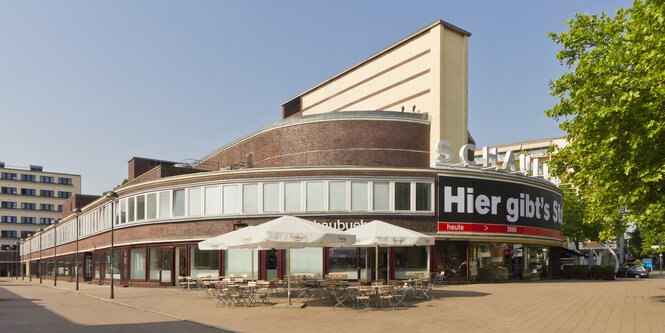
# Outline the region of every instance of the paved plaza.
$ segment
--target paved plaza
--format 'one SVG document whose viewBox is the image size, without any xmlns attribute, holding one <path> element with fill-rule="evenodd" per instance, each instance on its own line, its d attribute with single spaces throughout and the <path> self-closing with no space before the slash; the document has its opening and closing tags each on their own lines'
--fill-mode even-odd
<svg viewBox="0 0 665 333">
<path fill-rule="evenodd" d="M 453 285 L 434 288 L 434 299 L 411 302 L 407 310 L 339 309 L 335 310 L 324 301 L 312 301 L 303 309 L 274 309 L 269 306 L 259 306 L 244 308 L 216 307 L 216 300 L 201 298 L 198 291 L 182 291 L 175 288 L 116 288 L 116 299 L 109 300 L 109 286 L 81 283 L 79 292 L 75 292 L 73 282 L 58 281 L 58 286 L 54 289 L 52 280 L 46 280 L 40 285 L 38 279 L 28 280 L 0 278 L 0 332 L 217 332 L 225 330 L 240 332 L 337 332 L 341 331 L 386 332 L 391 331 L 490 332 L 665 332 L 665 280 L 654 273 L 650 279 L 621 279 L 614 281 L 573 281 L 569 280 L 461 285 Z M 285 299 L 273 299 L 274 303 Z"/>
</svg>

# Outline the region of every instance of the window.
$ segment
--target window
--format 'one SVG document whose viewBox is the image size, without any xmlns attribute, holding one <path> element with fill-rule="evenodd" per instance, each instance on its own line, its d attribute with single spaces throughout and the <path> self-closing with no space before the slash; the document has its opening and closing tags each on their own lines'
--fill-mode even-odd
<svg viewBox="0 0 665 333">
<path fill-rule="evenodd" d="M 36 204 L 34 203 L 21 203 L 21 209 L 28 210 L 36 210 Z"/>
<path fill-rule="evenodd" d="M 24 181 L 35 182 L 36 180 L 36 179 L 35 175 L 23 174 L 21 176 L 21 180 Z"/>
<path fill-rule="evenodd" d="M 55 210 L 55 206 L 52 204 L 40 204 L 40 210 L 45 211 L 53 211 Z"/>
<path fill-rule="evenodd" d="M 431 203 L 431 187 L 432 187 L 430 183 L 416 183 L 416 211 L 428 211 L 432 210 Z"/>
<path fill-rule="evenodd" d="M 223 187 L 223 214 L 238 214 L 238 192 L 237 185 L 227 185 Z"/>
<path fill-rule="evenodd" d="M 120 201 L 120 207 L 119 211 L 120 215 L 120 223 L 125 223 L 127 220 L 127 199 L 123 199 L 121 200 Z"/>
<path fill-rule="evenodd" d="M 189 196 L 188 200 L 189 216 L 196 216 L 201 215 L 201 189 L 199 188 L 192 188 L 188 190 L 188 196 Z"/>
<path fill-rule="evenodd" d="M 159 218 L 167 218 L 171 217 L 171 213 L 170 215 L 171 210 L 170 201 L 171 203 L 170 195 L 170 191 L 164 191 L 159 193 Z"/>
<path fill-rule="evenodd" d="M 155 219 L 157 216 L 157 194 L 155 193 L 151 193 L 146 196 L 147 198 L 147 218 L 150 219 Z"/>
<path fill-rule="evenodd" d="M 279 183 L 267 183 L 263 185 L 263 212 L 280 212 Z"/>
<path fill-rule="evenodd" d="M 190 247 L 190 275 L 194 277 L 211 275 L 214 276 L 218 276 L 219 270 L 219 251 L 202 251 L 195 247 Z"/>
<path fill-rule="evenodd" d="M 284 191 L 285 211 L 301 211 L 302 209 L 301 182 L 288 182 L 284 184 Z"/>
<path fill-rule="evenodd" d="M 49 225 L 51 224 L 53 219 L 51 218 L 40 218 L 40 224 L 45 225 Z M 26 223 L 35 223 L 35 218 L 33 217 L 27 217 L 26 220 L 31 219 L 32 222 L 23 222 Z"/>
<path fill-rule="evenodd" d="M 62 212 L 62 205 L 58 205 L 58 212 Z"/>
<path fill-rule="evenodd" d="M 395 182 L 395 210 L 411 210 L 410 199 L 410 191 L 411 183 Z"/>
<path fill-rule="evenodd" d="M 247 184 L 243 186 L 243 213 L 258 213 L 259 209 L 258 208 L 258 184 Z"/>
<path fill-rule="evenodd" d="M 0 234 L 1 237 L 6 238 L 18 238 L 17 233 L 17 231 L 13 230 L 2 230 Z"/>
<path fill-rule="evenodd" d="M 144 220 L 145 218 L 145 196 L 141 195 L 136 197 L 136 220 Z"/>
<path fill-rule="evenodd" d="M 149 279 L 152 280 L 158 280 L 160 276 L 159 267 L 160 266 L 159 259 L 159 248 L 150 248 L 149 251 Z"/>
<path fill-rule="evenodd" d="M 131 265 L 130 272 L 130 279 L 145 280 L 146 278 L 146 248 L 141 248 L 139 249 L 130 249 L 130 261 Z"/>
<path fill-rule="evenodd" d="M 15 202 L 2 201 L 0 204 L 0 207 L 4 209 L 16 209 L 17 207 L 17 203 Z"/>
<path fill-rule="evenodd" d="M 17 189 L 13 187 L 2 187 L 2 194 L 17 194 Z"/>
<path fill-rule="evenodd" d="M 217 186 L 213 187 L 205 187 L 205 215 L 217 215 L 221 213 L 221 206 L 220 187 Z"/>
<path fill-rule="evenodd" d="M 66 199 L 70 197 L 71 197 L 71 192 L 59 191 L 58 193 L 58 197 L 60 198 L 64 198 Z"/>
<path fill-rule="evenodd" d="M 329 211 L 346 211 L 347 207 L 346 182 L 344 181 L 331 181 L 329 184 Z"/>
<path fill-rule="evenodd" d="M 40 190 L 40 196 L 45 197 L 54 197 L 54 191 L 50 190 Z"/>
<path fill-rule="evenodd" d="M 352 201 L 351 210 L 354 211 L 368 211 L 368 182 L 351 182 L 351 197 Z"/>
<path fill-rule="evenodd" d="M 386 211 L 390 210 L 390 182 L 373 182 L 373 210 L 378 211 Z"/>
<path fill-rule="evenodd" d="M 59 177 L 58 179 L 58 183 L 64 185 L 72 185 L 72 179 L 70 178 L 63 177 Z"/>
<path fill-rule="evenodd" d="M 3 223 L 16 223 L 17 221 L 17 217 L 15 216 L 2 216 L 1 221 Z"/>
<path fill-rule="evenodd" d="M 159 193 L 159 218 L 167 218 L 171 217 L 171 213 L 170 215 L 171 210 L 170 201 L 171 203 L 170 195 L 170 191 L 164 191 Z"/>
<path fill-rule="evenodd" d="M 50 176 L 40 176 L 40 182 L 45 183 L 54 183 L 54 178 Z"/>
<path fill-rule="evenodd" d="M 173 216 L 176 217 L 180 217 L 185 215 L 185 191 L 186 190 L 183 189 L 179 190 L 174 190 L 173 193 Z"/>
<path fill-rule="evenodd" d="M 321 181 L 316 182 L 306 182 L 306 211 L 322 211 L 325 209 L 324 202 L 324 194 L 325 184 Z"/>
<path fill-rule="evenodd" d="M 17 180 L 17 175 L 16 173 L 2 172 L 1 174 L 1 178 L 3 179 L 10 180 Z"/>
<path fill-rule="evenodd" d="M 133 197 L 127 199 L 127 221 L 129 222 L 133 222 L 135 219 L 135 198 Z"/>
<path fill-rule="evenodd" d="M 21 191 L 21 195 L 32 196 L 36 196 L 36 191 L 37 190 L 33 189 L 22 188 Z"/>
</svg>

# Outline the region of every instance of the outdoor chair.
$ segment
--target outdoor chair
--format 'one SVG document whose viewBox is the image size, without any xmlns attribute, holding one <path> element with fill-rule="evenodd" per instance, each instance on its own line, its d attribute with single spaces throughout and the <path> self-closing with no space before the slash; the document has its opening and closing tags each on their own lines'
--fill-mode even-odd
<svg viewBox="0 0 665 333">
<path fill-rule="evenodd" d="M 362 304 L 366 308 L 370 306 L 370 296 L 371 294 L 369 286 L 362 286 L 358 287 L 357 292 L 354 296 L 354 302 L 353 307 L 359 309 Z"/>
<path fill-rule="evenodd" d="M 334 302 L 334 310 L 339 306 L 346 308 L 345 302 L 347 298 L 347 294 L 342 290 L 338 288 L 334 285 L 328 285 L 327 290 L 328 290 L 328 294 L 333 304 Z"/>
<path fill-rule="evenodd" d="M 184 276 L 178 276 L 177 281 L 177 285 L 179 290 L 185 290 L 188 286 L 188 282 Z"/>
<path fill-rule="evenodd" d="M 393 294 L 394 286 L 390 285 L 388 286 L 382 286 L 380 289 L 379 296 L 378 294 L 380 304 L 383 310 L 385 307 L 384 305 L 386 301 L 390 307 L 393 307 L 394 298 Z"/>
<path fill-rule="evenodd" d="M 445 276 L 445 271 L 439 271 L 441 272 L 437 273 L 433 280 L 434 284 L 434 285 L 438 285 L 443 286 L 445 278 L 446 280 L 447 278 L 446 274 Z"/>
<path fill-rule="evenodd" d="M 392 304 L 394 309 L 399 309 L 400 305 L 404 307 L 404 309 L 408 309 L 408 305 L 405 301 L 407 297 L 408 290 L 405 285 L 403 288 L 393 288 L 393 294 L 392 292 L 393 300 L 393 304 Z"/>
<path fill-rule="evenodd" d="M 233 302 L 229 288 L 223 288 L 225 287 L 221 288 L 220 288 L 217 294 L 218 301 L 216 305 L 217 307 L 220 303 L 223 305 L 228 305 L 230 306 Z"/>
</svg>

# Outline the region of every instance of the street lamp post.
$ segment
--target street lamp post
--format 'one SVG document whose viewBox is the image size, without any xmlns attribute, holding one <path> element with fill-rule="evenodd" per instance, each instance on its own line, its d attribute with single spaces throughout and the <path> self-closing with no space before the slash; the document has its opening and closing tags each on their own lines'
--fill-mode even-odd
<svg viewBox="0 0 665 333">
<path fill-rule="evenodd" d="M 42 234 L 44 229 L 43 228 L 39 228 L 38 230 L 39 234 L 39 244 L 40 254 L 39 267 L 38 272 L 39 270 L 40 285 L 42 282 L 42 259 Z"/>
<path fill-rule="evenodd" d="M 76 290 L 79 290 L 79 216 L 81 213 L 81 209 L 77 207 L 73 211 L 73 212 L 76 216 L 76 245 L 75 264 L 74 266 L 76 278 Z"/>
<path fill-rule="evenodd" d="M 57 277 L 58 273 L 57 258 L 57 224 L 58 224 L 60 220 L 56 218 L 53 223 L 54 229 L 53 233 L 54 235 L 54 286 L 57 286 Z"/>
<path fill-rule="evenodd" d="M 118 198 L 118 194 L 113 191 L 109 191 L 106 195 L 107 200 L 111 202 L 111 232 L 110 267 L 111 274 L 110 289 L 110 298 L 113 299 L 114 297 L 114 272 L 113 268 L 114 244 L 114 229 L 115 219 L 114 210 L 115 202 Z"/>
</svg>

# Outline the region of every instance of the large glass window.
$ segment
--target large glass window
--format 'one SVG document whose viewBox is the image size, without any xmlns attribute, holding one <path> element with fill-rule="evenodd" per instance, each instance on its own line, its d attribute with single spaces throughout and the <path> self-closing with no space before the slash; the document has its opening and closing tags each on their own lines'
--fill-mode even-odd
<svg viewBox="0 0 665 333">
<path fill-rule="evenodd" d="M 312 275 L 314 279 L 322 279 L 323 261 L 323 248 L 317 247 L 307 247 L 299 249 L 291 249 L 291 274 L 295 275 L 299 274 Z"/>
<path fill-rule="evenodd" d="M 146 248 L 141 248 L 139 249 L 131 249 L 130 252 L 130 279 L 137 279 L 144 280 L 146 277 Z"/>
<path fill-rule="evenodd" d="M 149 251 L 149 279 L 152 280 L 159 280 L 160 275 L 159 272 L 159 248 L 150 248 Z"/>
<path fill-rule="evenodd" d="M 390 183 L 386 182 L 373 182 L 373 210 L 378 211 L 386 211 L 390 209 Z"/>
<path fill-rule="evenodd" d="M 432 210 L 431 205 L 431 193 L 432 195 L 431 187 L 431 183 L 416 183 L 416 211 L 428 211 Z"/>
<path fill-rule="evenodd" d="M 244 184 L 243 187 L 243 213 L 259 213 L 258 204 L 258 184 Z"/>
<path fill-rule="evenodd" d="M 223 214 L 238 214 L 238 190 L 237 185 L 224 185 L 223 188 Z"/>
<path fill-rule="evenodd" d="M 250 280 L 252 277 L 252 250 L 246 249 L 234 249 L 224 251 L 225 258 L 224 265 L 225 268 L 224 273 L 226 275 L 245 276 Z M 258 277 L 258 250 L 253 251 L 254 260 L 253 258 L 254 266 L 253 270 L 255 279 Z"/>
<path fill-rule="evenodd" d="M 428 267 L 428 247 L 424 246 L 416 246 L 412 247 L 394 247 L 395 265 L 395 279 L 408 279 L 419 273 L 421 274 L 429 272 Z"/>
<path fill-rule="evenodd" d="M 157 215 L 157 210 L 156 212 L 157 207 L 156 200 L 156 193 L 151 193 L 147 195 L 147 218 L 150 219 L 155 219 Z"/>
<path fill-rule="evenodd" d="M 411 183 L 399 182 L 395 182 L 395 210 L 410 210 L 411 208 L 410 191 Z"/>
<path fill-rule="evenodd" d="M 315 182 L 306 182 L 306 205 L 307 211 L 322 211 L 325 209 L 324 204 L 324 182 L 320 181 Z"/>
<path fill-rule="evenodd" d="M 279 183 L 264 183 L 263 186 L 263 212 L 279 212 L 280 210 L 279 204 L 280 200 L 279 195 Z"/>
<path fill-rule="evenodd" d="M 346 181 L 331 181 L 329 184 L 329 211 L 346 211 L 347 209 Z"/>
<path fill-rule="evenodd" d="M 132 197 L 128 199 L 128 206 L 127 208 L 128 212 L 128 216 L 127 221 L 130 222 L 134 221 L 135 219 L 135 199 L 136 198 Z"/>
<path fill-rule="evenodd" d="M 285 211 L 301 211 L 302 209 L 301 182 L 285 182 L 284 185 L 285 207 Z"/>
<path fill-rule="evenodd" d="M 216 215 L 221 214 L 221 206 L 220 187 L 216 186 L 212 187 L 205 187 L 205 215 Z"/>
<path fill-rule="evenodd" d="M 435 247 L 436 249 L 436 256 L 437 272 L 443 272 L 444 276 L 453 277 L 467 277 L 467 243 L 437 242 Z M 473 268 L 473 262 L 471 266 Z"/>
<path fill-rule="evenodd" d="M 185 214 L 185 191 L 186 190 L 183 189 L 179 190 L 174 190 L 173 193 L 173 216 L 176 217 L 184 216 Z"/>
<path fill-rule="evenodd" d="M 170 191 L 163 191 L 159 193 L 159 218 L 170 218 L 171 216 L 171 198 Z"/>
<path fill-rule="evenodd" d="M 351 211 L 368 211 L 368 182 L 351 182 Z"/>
<path fill-rule="evenodd" d="M 145 218 L 145 196 L 141 195 L 136 197 L 136 220 L 144 220 Z"/>
<path fill-rule="evenodd" d="M 196 216 L 201 215 L 201 192 L 200 188 L 190 188 L 188 191 L 189 198 L 188 203 L 189 212 L 189 216 Z"/>
<path fill-rule="evenodd" d="M 192 246 L 194 247 L 190 247 L 190 275 L 195 278 L 208 276 L 209 275 L 215 277 L 219 275 L 219 251 L 201 251 L 196 247 Z"/>
<path fill-rule="evenodd" d="M 329 248 L 329 273 L 347 273 L 347 279 L 358 279 L 358 263 L 357 248 L 343 248 Z"/>
</svg>

